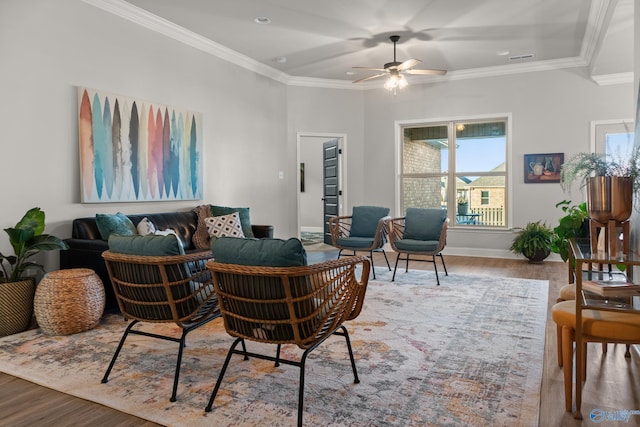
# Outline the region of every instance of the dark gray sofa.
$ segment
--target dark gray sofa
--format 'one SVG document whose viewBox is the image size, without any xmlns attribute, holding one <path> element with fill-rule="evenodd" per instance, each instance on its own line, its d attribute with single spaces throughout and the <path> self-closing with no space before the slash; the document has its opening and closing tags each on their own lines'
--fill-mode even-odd
<svg viewBox="0 0 640 427">
<path fill-rule="evenodd" d="M 89 268 L 95 271 L 101 279 L 105 287 L 106 301 L 105 311 L 117 311 L 118 307 L 105 264 L 101 254 L 108 249 L 108 242 L 102 238 L 97 226 L 95 217 L 73 219 L 72 230 L 72 237 L 64 240 L 69 246 L 68 250 L 60 251 L 60 269 L 79 268 Z M 192 239 L 196 231 L 198 223 L 197 214 L 193 211 L 182 211 L 178 212 L 127 215 L 136 226 L 146 216 L 155 226 L 159 230 L 173 229 L 179 237 L 186 252 L 208 249 L 195 249 Z M 253 233 L 255 238 L 273 237 L 273 225 L 251 225 Z"/>
</svg>

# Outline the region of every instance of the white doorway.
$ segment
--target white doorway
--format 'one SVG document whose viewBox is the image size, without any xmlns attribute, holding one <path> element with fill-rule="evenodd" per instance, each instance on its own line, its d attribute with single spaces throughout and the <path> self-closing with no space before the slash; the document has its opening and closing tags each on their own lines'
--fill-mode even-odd
<svg viewBox="0 0 640 427">
<path fill-rule="evenodd" d="M 323 144 L 327 142 L 337 140 L 339 149 L 339 192 L 338 215 L 342 215 L 342 209 L 345 204 L 346 196 L 344 191 L 345 186 L 346 142 L 346 134 L 300 132 L 297 135 L 297 162 L 299 170 L 297 178 L 298 234 L 299 239 L 303 233 L 323 233 L 325 229 L 324 219 L 323 180 L 324 155 Z"/>
</svg>

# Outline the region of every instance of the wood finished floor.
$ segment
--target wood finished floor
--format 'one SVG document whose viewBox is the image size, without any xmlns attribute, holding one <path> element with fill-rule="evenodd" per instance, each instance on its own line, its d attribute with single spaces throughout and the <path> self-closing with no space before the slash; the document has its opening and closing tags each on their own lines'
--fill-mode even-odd
<svg viewBox="0 0 640 427">
<path fill-rule="evenodd" d="M 588 372 L 583 394 L 583 413 L 585 421 L 574 420 L 564 409 L 564 401 L 562 371 L 557 365 L 556 330 L 549 313 L 547 322 L 539 427 L 594 425 L 588 418 L 590 410 L 597 408 L 611 411 L 640 409 L 640 387 L 634 379 L 640 376 L 640 352 L 633 345 L 631 359 L 624 359 L 624 346 L 610 344 L 608 354 L 603 355 L 599 344 L 589 344 Z M 71 425 L 112 426 L 155 426 L 155 424 L 88 401 L 76 398 L 0 373 L 0 426 L 67 426 Z M 514 277 L 549 280 L 549 310 L 556 301 L 560 287 L 567 283 L 567 269 L 565 263 L 549 262 L 539 265 L 531 265 L 524 261 L 499 259 L 444 256 L 449 273 L 492 275 L 499 277 Z M 633 415 L 628 423 L 605 420 L 601 425 L 617 425 L 640 426 L 640 415 Z M 336 253 L 312 252 L 308 254 L 311 262 L 334 258 Z M 411 268 L 432 269 L 431 263 L 412 263 Z M 384 260 L 376 255 L 376 266 L 384 265 Z"/>
</svg>

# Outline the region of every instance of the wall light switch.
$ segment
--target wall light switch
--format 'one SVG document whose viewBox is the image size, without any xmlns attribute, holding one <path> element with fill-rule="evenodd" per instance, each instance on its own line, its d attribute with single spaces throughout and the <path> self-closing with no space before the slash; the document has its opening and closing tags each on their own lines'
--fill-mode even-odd
<svg viewBox="0 0 640 427">
<path fill-rule="evenodd" d="M 283 171 L 279 171 L 278 175 L 279 179 L 284 179 L 284 173 Z"/>
</svg>

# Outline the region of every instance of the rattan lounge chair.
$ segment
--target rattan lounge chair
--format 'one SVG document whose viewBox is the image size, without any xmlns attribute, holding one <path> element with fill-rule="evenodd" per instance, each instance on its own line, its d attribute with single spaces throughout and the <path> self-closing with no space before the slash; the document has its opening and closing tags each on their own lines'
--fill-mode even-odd
<svg viewBox="0 0 640 427">
<path fill-rule="evenodd" d="M 305 364 L 308 354 L 333 334 L 345 337 L 355 382 L 359 382 L 348 332 L 343 323 L 357 317 L 362 309 L 371 264 L 367 258 L 357 256 L 306 266 L 282 267 L 252 266 L 210 262 L 206 265 L 211 271 L 226 331 L 236 339 L 231 346 L 206 408 L 207 413 L 212 410 L 213 403 L 233 354 L 273 361 L 277 366 L 281 363 L 300 367 L 300 379 L 298 399 L 298 425 L 302 425 L 304 388 Z M 238 344 L 245 344 L 245 340 L 277 345 L 275 357 L 236 349 Z M 304 351 L 299 361 L 282 359 L 280 355 L 281 344 L 294 344 Z M 358 264 L 362 266 L 360 276 L 358 280 L 356 268 Z M 218 260 L 218 251 L 214 252 Z"/>
<path fill-rule="evenodd" d="M 184 255 L 162 256 L 143 256 L 122 254 L 106 251 L 103 255 L 120 310 L 126 319 L 132 320 L 127 327 L 104 376 L 101 382 L 106 383 L 110 373 L 129 334 L 142 335 L 171 341 L 179 343 L 172 394 L 170 399 L 173 403 L 176 398 L 182 355 L 187 333 L 220 316 L 216 296 L 213 290 L 210 273 L 205 264 L 212 258 L 210 251 Z M 131 329 L 140 322 L 163 323 L 174 323 L 182 329 L 181 337 L 167 336 Z"/>
</svg>

